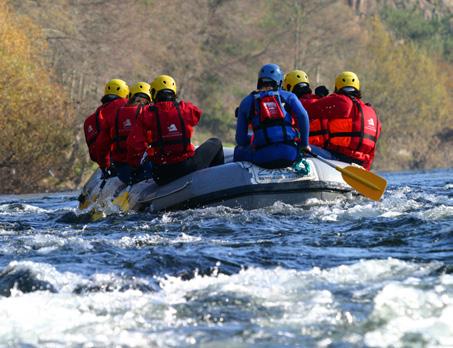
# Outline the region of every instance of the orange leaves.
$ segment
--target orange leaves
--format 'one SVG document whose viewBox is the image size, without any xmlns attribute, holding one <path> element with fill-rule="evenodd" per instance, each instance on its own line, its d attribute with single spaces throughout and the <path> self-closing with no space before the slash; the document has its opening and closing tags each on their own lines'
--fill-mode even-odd
<svg viewBox="0 0 453 348">
<path fill-rule="evenodd" d="M 46 41 L 39 28 L 27 18 L 17 16 L 7 5 L 5 0 L 0 0 L 0 50 L 2 58 L 0 62 L 0 179 L 2 192 L 18 192 L 29 191 L 40 187 L 42 179 L 48 176 L 49 170 L 61 175 L 66 165 L 64 156 L 73 134 L 72 129 L 73 112 L 69 109 L 65 100 L 65 93 L 61 86 L 52 81 L 52 76 L 43 55 L 47 46 Z"/>
</svg>

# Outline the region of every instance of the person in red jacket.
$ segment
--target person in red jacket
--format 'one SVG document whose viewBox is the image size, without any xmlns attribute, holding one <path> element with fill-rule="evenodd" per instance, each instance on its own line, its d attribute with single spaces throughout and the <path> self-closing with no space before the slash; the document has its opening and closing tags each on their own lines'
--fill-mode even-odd
<svg viewBox="0 0 453 348">
<path fill-rule="evenodd" d="M 200 119 L 202 112 L 199 108 L 189 102 L 184 101 L 176 102 L 176 84 L 173 78 L 167 75 L 160 75 L 151 83 L 151 94 L 154 104 L 147 107 L 143 113 L 138 119 L 127 140 L 128 154 L 128 163 L 139 171 L 140 162 L 150 161 L 152 165 L 152 175 L 155 182 L 160 186 L 197 170 L 224 163 L 223 147 L 219 139 L 213 138 L 209 139 L 195 150 L 191 142 L 193 127 L 197 125 Z M 145 150 L 148 158 L 143 160 Z"/>
<path fill-rule="evenodd" d="M 111 163 L 115 169 L 118 176 L 124 183 L 129 183 L 132 174 L 132 170 L 127 162 L 127 138 L 138 117 L 143 111 L 146 105 L 151 102 L 150 85 L 145 82 L 139 82 L 132 86 L 130 90 L 128 102 L 113 110 L 104 117 L 100 134 L 97 142 L 98 154 L 98 158 L 108 158 L 109 154 Z M 145 171 L 143 175 L 147 174 Z"/>
<path fill-rule="evenodd" d="M 309 81 L 308 76 L 303 70 L 293 70 L 285 75 L 282 87 L 286 90 L 292 92 L 297 96 L 308 113 L 310 126 L 309 142 L 311 147 L 312 145 L 324 147 L 325 138 L 327 133 L 326 127 L 321 127 L 321 121 L 325 124 L 325 120 L 323 120 L 313 113 L 313 104 L 317 102 L 321 98 L 329 94 L 329 90 L 324 86 L 318 86 L 315 90 L 315 94 L 313 94 Z M 312 147 L 312 151 L 317 149 Z"/>
<path fill-rule="evenodd" d="M 100 158 L 98 152 L 98 141 L 105 115 L 109 114 L 110 110 L 114 109 L 126 103 L 129 89 L 126 83 L 122 80 L 116 79 L 112 79 L 105 84 L 104 95 L 101 100 L 102 105 L 98 107 L 96 111 L 85 120 L 84 125 L 84 130 L 86 142 L 88 146 L 91 160 L 98 163 L 103 170 L 105 177 L 107 174 L 106 169 L 110 167 L 110 161 L 108 157 L 104 158 Z"/>
<path fill-rule="evenodd" d="M 369 103 L 365 103 L 361 100 L 360 83 L 356 74 L 352 72 L 346 71 L 337 76 L 335 82 L 335 93 L 321 99 L 313 104 L 313 112 L 327 120 L 326 128 L 327 126 L 328 138 L 324 148 L 329 151 L 332 156 L 331 159 L 336 159 L 346 162 L 352 162 L 360 165 L 369 170 L 372 164 L 375 154 L 376 144 L 380 136 L 381 130 L 381 124 L 374 110 Z"/>
</svg>

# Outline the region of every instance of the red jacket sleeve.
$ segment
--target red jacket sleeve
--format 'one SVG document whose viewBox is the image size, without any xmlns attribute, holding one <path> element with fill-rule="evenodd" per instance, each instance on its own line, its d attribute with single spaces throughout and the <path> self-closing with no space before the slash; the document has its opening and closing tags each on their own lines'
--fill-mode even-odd
<svg viewBox="0 0 453 348">
<path fill-rule="evenodd" d="M 322 117 L 326 119 L 348 118 L 351 114 L 351 110 L 353 106 L 353 102 L 348 97 L 334 93 L 326 97 L 324 97 L 312 104 L 310 110 L 314 116 L 318 118 Z"/>
<path fill-rule="evenodd" d="M 101 115 L 103 115 L 101 125 L 101 131 L 96 142 L 97 154 L 98 163 L 101 169 L 110 167 L 110 148 L 111 142 L 110 135 L 110 131 L 108 115 L 104 116 L 101 110 Z"/>
<path fill-rule="evenodd" d="M 138 167 L 145 151 L 146 151 L 148 144 L 146 138 L 146 133 L 145 118 L 146 112 L 139 115 L 136 122 L 128 136 L 127 143 L 127 159 L 129 164 L 133 167 Z"/>
<path fill-rule="evenodd" d="M 97 132 L 95 125 L 96 121 L 95 122 L 96 115 L 95 113 L 91 115 L 84 121 L 84 130 L 85 140 L 89 150 L 90 159 L 95 162 L 97 162 L 96 145 L 96 140 L 99 134 L 96 134 Z"/>
<path fill-rule="evenodd" d="M 369 155 L 370 157 L 369 162 L 365 165 L 363 166 L 367 169 L 370 170 L 372 164 L 374 160 L 376 148 L 376 145 L 375 147 L 371 153 Z M 376 116 L 379 120 L 379 124 L 378 129 L 376 142 L 377 142 L 380 136 L 382 128 L 381 123 L 379 119 L 377 115 Z"/>
<path fill-rule="evenodd" d="M 187 113 L 190 113 L 192 122 L 191 126 L 195 126 L 198 124 L 202 114 L 202 110 L 193 104 L 189 102 L 181 101 L 180 104 L 182 110 Z"/>
</svg>

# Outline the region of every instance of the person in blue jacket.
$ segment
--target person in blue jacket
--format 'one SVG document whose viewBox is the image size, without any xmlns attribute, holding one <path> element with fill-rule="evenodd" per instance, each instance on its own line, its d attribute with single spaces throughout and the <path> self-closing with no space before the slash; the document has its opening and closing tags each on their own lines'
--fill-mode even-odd
<svg viewBox="0 0 453 348">
<path fill-rule="evenodd" d="M 234 161 L 248 161 L 265 168 L 271 169 L 289 167 L 298 159 L 299 151 L 310 150 L 308 143 L 309 129 L 309 119 L 306 111 L 295 94 L 281 89 L 283 74 L 279 66 L 275 64 L 266 64 L 260 70 L 258 76 L 257 89 L 242 100 L 237 111 L 236 139 L 237 145 L 234 152 Z M 254 134 L 250 137 L 248 133 L 250 124 Z"/>
</svg>

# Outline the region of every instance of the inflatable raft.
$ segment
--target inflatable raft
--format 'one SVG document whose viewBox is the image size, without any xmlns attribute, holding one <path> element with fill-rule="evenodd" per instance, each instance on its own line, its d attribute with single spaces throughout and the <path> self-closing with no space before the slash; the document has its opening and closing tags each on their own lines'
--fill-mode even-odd
<svg viewBox="0 0 453 348">
<path fill-rule="evenodd" d="M 340 173 L 319 160 L 311 157 L 305 158 L 308 164 L 307 169 L 303 174 L 297 172 L 292 168 L 277 169 L 271 170 L 262 168 L 247 162 L 232 162 L 233 149 L 227 148 L 225 152 L 225 165 L 203 169 L 180 178 L 166 185 L 159 186 L 151 180 L 144 181 L 128 187 L 115 177 L 109 179 L 102 185 L 101 174 L 100 170 L 96 171 L 83 188 L 79 199 L 80 203 L 79 208 L 86 209 L 94 203 L 104 205 L 114 203 L 120 198 L 123 210 L 134 210 L 138 211 L 148 209 L 153 212 L 217 205 L 232 207 L 241 207 L 245 209 L 254 209 L 269 206 L 278 201 L 294 205 L 303 205 L 307 200 L 315 198 L 325 201 L 331 201 L 350 192 L 351 188 L 343 179 Z M 342 168 L 348 164 L 340 162 L 332 161 Z"/>
</svg>

